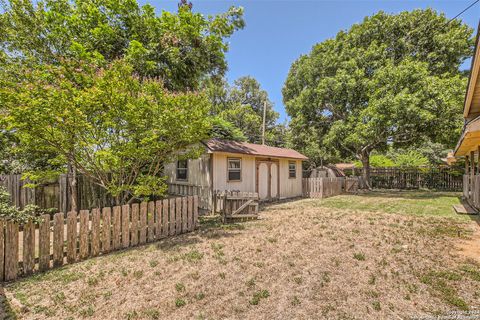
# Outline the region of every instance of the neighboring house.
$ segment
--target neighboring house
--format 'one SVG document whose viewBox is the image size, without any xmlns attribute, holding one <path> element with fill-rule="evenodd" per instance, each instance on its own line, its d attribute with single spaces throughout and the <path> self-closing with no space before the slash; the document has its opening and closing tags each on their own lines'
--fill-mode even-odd
<svg viewBox="0 0 480 320">
<path fill-rule="evenodd" d="M 480 64 L 480 52 L 479 45 L 480 29 L 477 33 L 475 49 L 471 64 L 470 74 L 464 104 L 463 116 L 465 120 L 465 124 L 460 138 L 454 152 L 454 157 L 464 157 L 465 161 L 464 192 L 464 196 L 469 203 L 480 210 L 480 163 L 479 159 L 480 151 Z"/>
<path fill-rule="evenodd" d="M 302 195 L 302 162 L 308 158 L 295 150 L 255 144 L 217 139 L 212 139 L 204 143 L 205 151 L 198 159 L 180 160 L 165 166 L 165 174 L 168 178 L 167 182 L 179 189 L 197 188 L 201 191 L 195 191 L 200 195 L 202 207 L 206 209 L 211 209 L 211 198 L 213 191 L 218 190 L 222 191 L 226 190 L 248 192 L 257 192 L 261 200 L 272 200 L 298 197 Z"/>
</svg>

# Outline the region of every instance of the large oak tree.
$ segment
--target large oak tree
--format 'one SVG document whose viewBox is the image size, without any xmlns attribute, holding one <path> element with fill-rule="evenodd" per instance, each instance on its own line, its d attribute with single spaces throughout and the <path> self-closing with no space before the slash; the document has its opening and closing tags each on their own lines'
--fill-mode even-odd
<svg viewBox="0 0 480 320">
<path fill-rule="evenodd" d="M 304 151 L 326 150 L 347 157 L 355 157 L 363 163 L 363 175 L 368 182 L 369 176 L 369 157 L 373 150 L 383 151 L 389 146 L 414 145 L 428 139 L 453 146 L 462 126 L 461 112 L 466 81 L 465 77 L 459 70 L 460 65 L 471 54 L 473 44 L 472 29 L 458 20 L 449 21 L 443 14 L 428 9 L 392 14 L 380 12 L 363 20 L 346 31 L 341 31 L 333 38 L 315 45 L 310 53 L 301 57 L 293 63 L 283 89 L 283 95 L 286 109 L 292 120 L 291 124 L 293 143 Z"/>
</svg>

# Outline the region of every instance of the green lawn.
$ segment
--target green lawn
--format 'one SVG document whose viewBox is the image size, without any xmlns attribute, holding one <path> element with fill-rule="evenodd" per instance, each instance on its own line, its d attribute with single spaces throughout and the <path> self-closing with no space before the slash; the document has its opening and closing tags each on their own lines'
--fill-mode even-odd
<svg viewBox="0 0 480 320">
<path fill-rule="evenodd" d="M 373 191 L 365 194 L 353 195 L 343 195 L 325 199 L 318 204 L 319 206 L 331 208 L 365 211 L 389 213 L 425 216 L 430 215 L 448 217 L 463 220 L 469 220 L 468 216 L 458 215 L 454 212 L 452 205 L 460 203 L 460 198 L 461 194 L 456 192 L 407 191 L 390 192 L 380 191 Z"/>
</svg>

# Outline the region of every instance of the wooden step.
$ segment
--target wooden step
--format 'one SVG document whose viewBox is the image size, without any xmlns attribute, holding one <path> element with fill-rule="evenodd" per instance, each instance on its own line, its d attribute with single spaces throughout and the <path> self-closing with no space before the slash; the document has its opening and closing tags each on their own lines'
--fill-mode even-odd
<svg viewBox="0 0 480 320">
<path fill-rule="evenodd" d="M 453 207 L 456 213 L 459 214 L 466 214 L 473 215 L 478 214 L 478 211 L 476 210 L 471 206 L 467 203 L 460 203 L 462 204 L 457 204 L 453 205 Z"/>
</svg>

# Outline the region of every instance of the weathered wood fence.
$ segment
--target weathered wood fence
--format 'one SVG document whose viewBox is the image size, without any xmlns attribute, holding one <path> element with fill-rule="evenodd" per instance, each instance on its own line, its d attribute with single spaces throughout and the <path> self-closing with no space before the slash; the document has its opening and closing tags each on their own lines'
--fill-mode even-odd
<svg viewBox="0 0 480 320">
<path fill-rule="evenodd" d="M 409 168 L 387 167 L 385 168 L 371 168 L 370 175 L 370 185 L 372 188 L 387 189 L 418 189 L 422 188 L 435 190 L 452 191 L 462 191 L 463 185 L 463 171 L 455 168 Z M 356 168 L 354 171 L 354 175 L 361 176 L 361 168 Z"/>
<path fill-rule="evenodd" d="M 194 195 L 198 195 L 199 199 L 199 208 L 206 210 L 210 210 L 212 207 L 212 189 L 208 186 L 203 186 L 191 184 L 183 183 L 174 183 L 168 182 L 168 194 L 172 195 L 189 196 Z"/>
<path fill-rule="evenodd" d="M 234 191 L 227 191 L 215 190 L 213 196 L 214 212 L 218 212 L 222 217 L 224 222 L 241 219 L 254 219 L 258 218 L 259 204 L 259 197 L 258 193 Z"/>
<path fill-rule="evenodd" d="M 0 186 L 5 187 L 10 194 L 12 199 L 12 205 L 22 209 L 28 204 L 34 204 L 45 209 L 55 208 L 60 212 L 67 212 L 71 210 L 71 191 L 69 185 L 71 177 L 65 174 L 60 175 L 59 179 L 40 184 L 34 188 L 28 188 L 24 186 L 30 182 L 21 179 L 21 174 L 16 175 L 0 175 Z M 79 210 L 87 210 L 100 207 L 111 207 L 117 205 L 116 199 L 106 192 L 106 190 L 92 182 L 83 175 L 77 175 L 77 198 Z M 173 195 L 186 196 L 199 195 L 199 208 L 209 209 L 208 199 L 212 199 L 211 190 L 207 187 L 183 184 L 168 184 L 168 194 Z"/>
<path fill-rule="evenodd" d="M 311 198 L 325 198 L 341 194 L 344 187 L 344 178 L 303 178 L 302 181 L 303 196 Z"/>
<path fill-rule="evenodd" d="M 22 224 L 9 220 L 0 220 L 0 281 L 10 281 L 15 279 L 19 276 L 25 275 L 100 255 L 113 251 L 160 240 L 164 238 L 192 231 L 198 226 L 198 196 L 187 196 L 113 207 L 105 207 L 101 209 L 83 210 L 79 212 L 60 213 L 54 214 L 52 222 L 50 215 L 44 215 L 40 222 L 36 223 L 32 221 Z"/>
<path fill-rule="evenodd" d="M 71 210 L 71 190 L 69 185 L 71 177 L 66 174 L 62 174 L 58 179 L 37 185 L 35 188 L 28 188 L 24 186 L 30 182 L 21 179 L 21 174 L 16 175 L 0 175 L 0 186 L 5 187 L 11 196 L 13 205 L 22 209 L 28 204 L 34 204 L 45 209 L 55 208 L 62 213 Z M 115 199 L 99 186 L 93 183 L 88 179 L 82 175 L 77 175 L 77 193 L 78 209 L 90 209 L 98 207 L 116 206 Z"/>
</svg>

